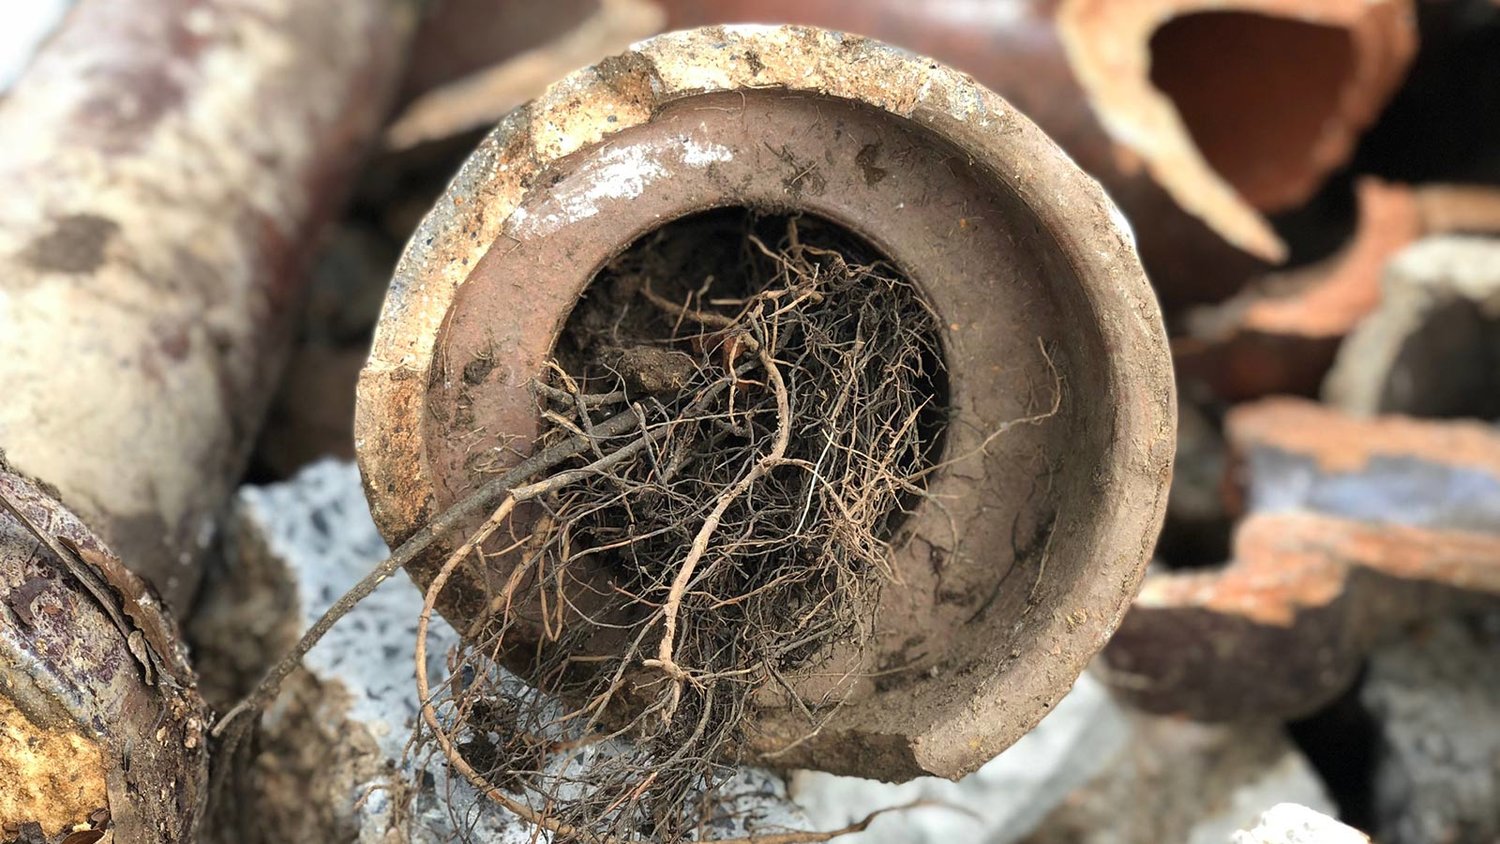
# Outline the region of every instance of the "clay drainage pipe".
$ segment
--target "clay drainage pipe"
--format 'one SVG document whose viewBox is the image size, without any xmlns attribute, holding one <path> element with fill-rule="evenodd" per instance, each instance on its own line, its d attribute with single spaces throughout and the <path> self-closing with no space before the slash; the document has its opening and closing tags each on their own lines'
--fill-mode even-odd
<svg viewBox="0 0 1500 844">
<path fill-rule="evenodd" d="M 307 254 L 393 92 L 416 9 L 408 0 L 324 4 L 287 0 L 78 0 L 0 104 L 0 448 L 9 462 L 0 472 L 0 680 L 0 826 L 49 839 L 83 825 L 109 825 L 115 842 L 192 841 L 204 801 L 206 713 L 183 659 L 179 637 L 162 604 L 180 617 L 189 609 L 216 514 L 238 480 L 279 370 L 297 307 Z"/>
<path fill-rule="evenodd" d="M 935 57 L 967 72 L 1020 108 L 1106 188 L 1135 228 L 1143 261 L 1166 306 L 1220 300 L 1283 256 L 1285 248 L 1263 216 L 1301 204 L 1347 159 L 1360 133 L 1373 121 L 1402 80 L 1418 46 L 1412 0 L 1010 0 L 1006 2 L 878 0 L 663 0 L 671 27 L 726 23 L 789 23 L 832 27 L 886 40 Z"/>
<path fill-rule="evenodd" d="M 854 647 L 856 687 L 816 734 L 790 707 L 761 707 L 750 712 L 748 757 L 779 749 L 774 763 L 890 779 L 969 773 L 1029 730 L 1061 698 L 1113 630 L 1138 586 L 1162 517 L 1174 441 L 1174 394 L 1161 317 L 1118 214 L 1101 190 L 1022 114 L 962 73 L 874 41 L 806 27 L 716 27 L 663 35 L 564 79 L 509 116 L 486 138 L 421 225 L 400 262 L 358 390 L 357 452 L 376 521 L 393 547 L 518 459 L 540 430 L 534 388 L 565 324 L 598 271 L 642 236 L 703 211 L 740 208 L 817 218 L 863 238 L 917 284 L 936 312 L 947 375 L 944 458 L 890 554 L 893 585 L 883 590 L 875 629 Z M 466 630 L 515 559 L 497 554 L 459 567 L 437 608 Z M 424 587 L 480 518 L 407 567 Z M 608 571 L 581 566 L 570 571 L 596 594 L 612 594 Z"/>
</svg>

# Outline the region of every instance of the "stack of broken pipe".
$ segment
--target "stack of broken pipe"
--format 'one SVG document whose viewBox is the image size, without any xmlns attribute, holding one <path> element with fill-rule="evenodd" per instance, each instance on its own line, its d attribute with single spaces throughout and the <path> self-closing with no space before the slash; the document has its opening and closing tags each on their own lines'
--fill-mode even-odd
<svg viewBox="0 0 1500 844">
<path fill-rule="evenodd" d="M 649 161 L 626 176 L 636 194 L 610 197 L 598 188 L 625 158 L 578 163 L 625 127 L 692 124 L 670 105 L 705 96 L 791 109 L 764 90 L 797 90 L 896 116 L 899 128 L 849 119 L 851 131 L 875 134 L 841 159 L 834 145 L 819 178 L 892 197 L 901 189 L 891 146 L 926 151 L 924 131 L 993 180 L 947 187 L 993 205 L 950 231 L 910 226 L 904 235 L 843 209 L 891 254 L 975 229 L 1013 236 L 1022 226 L 1048 230 L 1055 247 L 1018 247 L 1053 277 L 1033 281 L 1025 353 L 982 338 L 986 325 L 952 324 L 944 343 L 985 363 L 1015 357 L 995 384 L 1027 399 L 1000 399 L 977 415 L 992 423 L 1025 418 L 1060 365 L 1062 417 L 1040 419 L 1025 481 L 1069 476 L 1046 462 L 1070 436 L 1092 431 L 1073 456 L 1088 508 L 1071 545 L 1036 542 L 1019 598 L 923 669 L 990 674 L 943 688 L 964 707 L 981 696 L 1023 696 L 974 721 L 911 729 L 904 715 L 842 725 L 839 741 L 856 747 L 827 768 L 873 778 L 968 774 L 1031 728 L 1073 685 L 1089 656 L 1113 695 L 1141 712 L 1235 724 L 1325 717 L 1363 676 L 1365 706 L 1382 718 L 1410 706 L 1418 683 L 1477 704 L 1476 729 L 1494 729 L 1497 702 L 1480 678 L 1424 673 L 1466 648 L 1484 665 L 1485 621 L 1452 622 L 1492 608 L 1500 592 L 1500 6 L 1487 2 L 1020 2 L 1002 12 L 972 13 L 971 4 L 646 1 L 350 4 L 355 14 L 269 0 L 254 14 L 232 4 L 204 3 L 186 14 L 165 0 L 79 1 L 1 102 L 0 841 L 434 837 L 457 816 L 482 817 L 483 836 L 531 834 L 436 762 L 405 760 L 389 733 L 409 731 L 411 600 L 394 597 L 362 621 L 380 628 L 383 658 L 329 699 L 326 663 L 301 670 L 267 717 L 252 776 L 210 790 L 212 723 L 353 579 L 252 535 L 242 492 L 232 520 L 223 513 L 248 464 L 259 481 L 287 478 L 318 455 L 356 456 L 384 542 L 395 546 L 464 488 L 452 467 L 420 484 L 430 447 L 407 433 L 442 391 L 429 390 L 431 345 L 465 315 L 452 296 L 495 243 L 540 238 L 513 211 L 545 220 L 580 197 L 646 205 Z M 1402 766 L 1423 744 L 1388 728 L 1375 811 L 1352 810 L 1382 841 L 1486 840 L 1500 834 L 1500 772 L 1478 762 L 1464 800 L 1440 800 Z M 707 29 L 605 57 L 662 28 L 781 21 L 859 32 L 929 55 L 937 62 L 815 30 Z M 1000 492 L 1006 561 L 1024 557 L 1020 530 L 1048 538 L 1059 514 Z M 840 213 L 806 186 L 807 161 L 746 161 L 776 178 L 782 209 Z M 382 540 L 358 513 L 324 550 L 370 566 Z M 343 698 L 399 701 L 371 735 L 346 731 Z M 808 822 L 778 799 L 760 797 L 759 817 L 720 836 Z M 998 629 L 1005 624 L 1055 621 L 1032 651 Z M 1114 214 L 1029 121 L 1098 181 L 1124 215 Z M 350 431 L 355 376 L 374 336 L 375 353 L 362 376 L 359 440 Z M 430 205 L 375 324 L 390 265 Z M 501 121 L 444 192 L 451 169 L 480 137 L 475 131 Z M 1167 532 L 1128 614 L 1164 509 Z M 399 796 L 407 777 L 430 799 L 403 812 Z M 519 342 L 508 360 L 534 369 L 537 342 Z M 1140 295 L 1134 245 L 1162 310 Z M 1082 560 L 1088 547 L 1126 548 L 1106 564 Z M 744 793 L 777 792 L 747 768 Z M 624 247 L 629 225 L 592 249 Z M 910 689 L 880 692 L 892 712 Z M 1090 425 L 1088 413 L 1113 415 L 1115 427 Z M 1107 572 L 1112 589 L 1080 584 Z"/>
</svg>

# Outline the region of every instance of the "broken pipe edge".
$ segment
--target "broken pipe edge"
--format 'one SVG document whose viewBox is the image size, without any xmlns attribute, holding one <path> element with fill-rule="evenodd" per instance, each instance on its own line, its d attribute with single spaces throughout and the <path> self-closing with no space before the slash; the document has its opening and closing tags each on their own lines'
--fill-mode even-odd
<svg viewBox="0 0 1500 844">
<path fill-rule="evenodd" d="M 1403 78 L 1418 49 L 1412 0 L 1229 0 L 1149 0 L 1127 3 L 1110 0 L 1064 0 L 1058 11 L 1058 30 L 1072 67 L 1100 122 L 1124 152 L 1139 158 L 1155 180 L 1183 209 L 1203 220 L 1230 243 L 1251 254 L 1276 263 L 1286 259 L 1286 247 L 1262 214 L 1294 207 L 1312 195 L 1327 176 L 1347 160 L 1360 133 L 1372 123 Z M 1279 164 L 1274 182 L 1261 178 L 1257 184 L 1237 186 L 1214 168 L 1175 102 L 1153 82 L 1152 38 L 1169 23 L 1198 13 L 1239 12 L 1342 31 L 1349 42 L 1349 65 L 1308 148 L 1299 151 L 1301 160 Z M 1223 103 L 1224 111 L 1252 107 L 1251 103 Z"/>
</svg>

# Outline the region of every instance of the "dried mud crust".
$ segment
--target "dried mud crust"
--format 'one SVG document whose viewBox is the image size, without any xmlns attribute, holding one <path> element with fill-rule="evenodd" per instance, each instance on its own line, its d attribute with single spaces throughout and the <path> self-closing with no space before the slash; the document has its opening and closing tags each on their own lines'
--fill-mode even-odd
<svg viewBox="0 0 1500 844">
<path fill-rule="evenodd" d="M 349 691 L 338 684 L 321 682 L 305 671 L 292 676 L 277 704 L 278 729 L 262 733 L 243 767 L 233 772 L 232 790 L 254 798 L 246 800 L 236 795 L 215 806 L 204 838 L 212 844 L 270 844 L 287 841 L 283 834 L 294 831 L 301 841 L 354 841 L 361 834 L 348 807 L 352 800 L 385 798 L 381 787 L 399 803 L 407 792 L 401 773 L 387 766 L 373 735 L 349 716 Z M 400 837 L 398 829 L 390 831 L 393 841 Z"/>
</svg>

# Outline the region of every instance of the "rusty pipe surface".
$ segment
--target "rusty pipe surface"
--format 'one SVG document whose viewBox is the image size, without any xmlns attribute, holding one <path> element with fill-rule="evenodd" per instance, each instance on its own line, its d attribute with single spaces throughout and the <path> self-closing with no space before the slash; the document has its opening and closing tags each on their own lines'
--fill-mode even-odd
<svg viewBox="0 0 1500 844">
<path fill-rule="evenodd" d="M 290 0 L 80 0 L 0 105 L 0 340 L 0 445 L 17 468 L 44 481 L 179 613 L 187 608 L 198 582 L 197 557 L 214 532 L 215 515 L 240 472 L 280 367 L 308 250 L 399 81 L 400 57 L 416 16 L 411 0 L 379 0 L 331 5 Z"/>
</svg>

